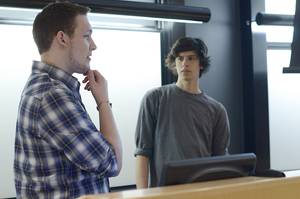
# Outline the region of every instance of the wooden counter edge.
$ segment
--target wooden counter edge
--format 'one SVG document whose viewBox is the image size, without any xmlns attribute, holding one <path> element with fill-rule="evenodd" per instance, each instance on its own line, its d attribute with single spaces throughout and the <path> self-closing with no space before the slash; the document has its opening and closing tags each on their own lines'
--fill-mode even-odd
<svg viewBox="0 0 300 199">
<path fill-rule="evenodd" d="M 137 190 L 132 190 L 95 195 L 88 195 L 79 198 L 82 199 L 122 199 L 126 198 L 143 199 L 179 199 L 183 198 L 187 199 L 191 198 L 208 199 L 253 199 L 251 198 L 260 199 L 265 199 L 269 198 L 276 199 L 286 198 L 293 199 L 300 199 L 300 176 L 292 177 L 274 178 L 256 177 L 250 176 L 252 177 L 247 177 L 223 180 L 195 183 L 154 188 Z"/>
</svg>

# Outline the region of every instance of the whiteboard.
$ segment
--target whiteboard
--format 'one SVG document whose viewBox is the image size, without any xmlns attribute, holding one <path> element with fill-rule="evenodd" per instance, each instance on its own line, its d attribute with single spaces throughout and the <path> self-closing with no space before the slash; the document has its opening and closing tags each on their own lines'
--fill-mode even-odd
<svg viewBox="0 0 300 199">
<path fill-rule="evenodd" d="M 135 158 L 133 154 L 135 149 L 134 134 L 140 101 L 147 90 L 156 87 L 161 86 L 161 67 L 160 36 L 160 32 L 123 31 L 119 30 L 106 30 L 94 29 L 92 36 L 98 48 L 93 52 L 91 64 L 91 68 L 99 70 L 108 81 L 109 94 L 110 100 L 113 104 L 113 112 L 120 135 L 123 146 L 123 167 L 119 176 L 110 179 L 111 187 L 129 185 L 135 184 Z M 0 198 L 15 197 L 15 193 L 13 177 L 14 141 L 15 135 L 15 126 L 17 115 L 17 110 L 21 93 L 31 71 L 32 60 L 40 60 L 39 54 L 33 41 L 31 32 L 32 26 L 26 26 L 0 25 L 0 52 L 1 56 L 0 75 L 0 91 L 1 95 L 0 100 L 0 156 L 1 160 L 0 169 Z M 95 102 L 90 92 L 85 91 L 81 88 L 82 99 L 90 116 L 97 127 L 99 126 L 98 113 L 95 107 Z M 82 75 L 76 75 L 81 82 Z"/>
</svg>

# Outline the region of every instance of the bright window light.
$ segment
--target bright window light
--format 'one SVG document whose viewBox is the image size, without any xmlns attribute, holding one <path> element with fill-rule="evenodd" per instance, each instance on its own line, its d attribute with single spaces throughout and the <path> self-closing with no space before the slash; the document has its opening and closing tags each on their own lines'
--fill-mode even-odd
<svg viewBox="0 0 300 199">
<path fill-rule="evenodd" d="M 291 50 L 282 50 L 278 49 L 276 50 L 267 50 L 268 83 L 269 103 L 269 117 L 270 139 L 270 159 L 271 169 L 284 170 L 282 171 L 289 170 L 300 169 L 300 159 L 294 158 L 296 155 L 298 158 L 300 149 L 298 141 L 300 138 L 299 132 L 300 126 L 299 120 L 300 116 L 300 107 L 299 103 L 300 99 L 300 92 L 299 88 L 300 82 L 300 74 L 283 74 L 282 71 L 284 67 L 289 67 L 291 55 Z M 267 42 L 284 42 L 291 43 L 293 39 L 293 27 L 277 26 L 265 26 L 267 39 Z M 294 15 L 295 11 L 295 0 L 276 1 L 272 0 L 266 0 L 266 13 L 285 14 Z"/>
<path fill-rule="evenodd" d="M 265 0 L 265 11 L 266 13 L 281 14 L 294 15 L 295 13 L 295 8 L 296 0 Z"/>
<path fill-rule="evenodd" d="M 291 26 L 265 26 L 264 29 L 266 33 L 266 36 L 267 42 L 292 42 L 293 38 L 293 34 L 294 28 Z"/>
<path fill-rule="evenodd" d="M 293 36 L 293 27 L 279 26 L 265 26 L 264 29 L 266 32 L 267 42 L 292 42 Z M 295 8 L 296 0 L 283 0 L 285 1 L 279 0 L 265 0 L 265 11 L 266 13 L 279 14 L 294 15 L 295 13 Z"/>
<path fill-rule="evenodd" d="M 300 136 L 299 132 L 300 126 L 299 120 L 300 116 L 300 107 L 299 103 L 300 99 L 300 91 L 299 87 L 300 83 L 300 74 L 282 74 L 282 67 L 289 67 L 291 50 L 267 50 L 268 70 L 268 81 L 269 103 L 269 116 L 270 138 L 270 151 L 271 169 L 286 170 L 300 169 L 300 158 L 293 158 L 300 155 L 299 150 L 300 152 L 299 144 Z"/>
</svg>

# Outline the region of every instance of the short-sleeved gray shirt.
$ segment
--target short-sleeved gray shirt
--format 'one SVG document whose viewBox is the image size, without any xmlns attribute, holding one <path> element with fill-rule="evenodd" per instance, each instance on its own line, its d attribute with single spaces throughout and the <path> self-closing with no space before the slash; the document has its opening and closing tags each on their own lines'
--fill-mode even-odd
<svg viewBox="0 0 300 199">
<path fill-rule="evenodd" d="M 153 89 L 147 92 L 141 102 L 135 137 L 136 145 L 136 150 L 134 155 L 141 155 L 150 158 L 150 187 L 158 186 L 160 181 L 163 164 L 165 160 L 175 160 L 224 155 L 228 154 L 228 149 L 230 137 L 229 123 L 227 113 L 223 105 L 207 95 L 203 91 L 199 94 L 192 94 L 184 91 L 178 88 L 175 83 Z"/>
</svg>

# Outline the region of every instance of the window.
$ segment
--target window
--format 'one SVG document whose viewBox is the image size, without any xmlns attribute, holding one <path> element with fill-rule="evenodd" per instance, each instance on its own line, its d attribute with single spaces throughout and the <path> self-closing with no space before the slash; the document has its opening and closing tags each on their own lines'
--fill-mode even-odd
<svg viewBox="0 0 300 199">
<path fill-rule="evenodd" d="M 300 139 L 299 131 L 300 127 L 299 117 L 300 119 L 300 107 L 299 103 L 300 99 L 300 92 L 299 88 L 300 82 L 300 74 L 283 74 L 282 71 L 283 67 L 289 67 L 290 62 L 291 50 L 290 46 L 293 39 L 293 27 L 279 26 L 265 26 L 266 35 L 268 48 L 267 53 L 268 79 L 269 105 L 270 144 L 270 161 L 272 169 L 284 170 L 299 169 L 300 167 L 300 160 L 295 158 L 295 153 L 299 153 L 300 150 L 298 142 Z M 295 12 L 295 0 L 277 1 L 275 4 L 274 0 L 266 0 L 265 3 L 266 13 L 285 14 L 293 15 Z"/>
</svg>

